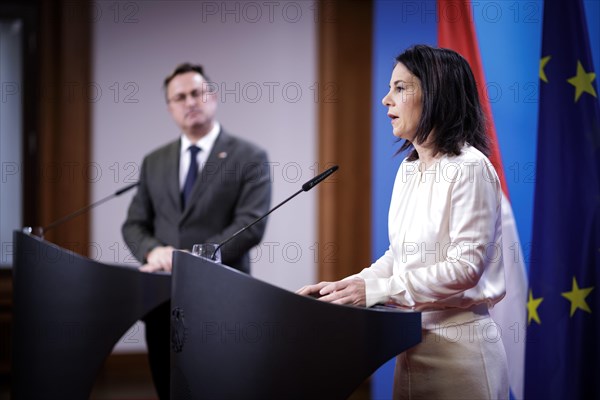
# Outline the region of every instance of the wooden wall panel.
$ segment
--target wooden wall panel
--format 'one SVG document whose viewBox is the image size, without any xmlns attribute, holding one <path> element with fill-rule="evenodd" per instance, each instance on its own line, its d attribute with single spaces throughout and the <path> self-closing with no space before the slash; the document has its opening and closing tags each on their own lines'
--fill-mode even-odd
<svg viewBox="0 0 600 400">
<path fill-rule="evenodd" d="M 90 123 L 91 105 L 86 91 L 91 81 L 91 22 L 89 1 L 54 0 L 41 2 L 40 69 L 40 91 L 39 102 L 40 118 L 37 153 L 39 165 L 38 173 L 39 195 L 37 202 L 39 209 L 39 225 L 44 226 L 88 204 L 90 200 L 89 193 L 89 181 L 86 174 L 90 161 Z M 83 255 L 87 255 L 89 246 L 89 214 L 86 213 L 46 234 L 46 239 Z"/>
<path fill-rule="evenodd" d="M 331 181 L 320 186 L 319 199 L 319 241 L 320 247 L 319 280 L 336 280 L 359 271 L 370 264 L 371 258 L 371 96 L 372 32 L 373 5 L 371 0 L 320 1 L 319 16 L 319 81 L 322 89 L 319 104 L 319 162 L 323 169 L 332 164 L 338 164 L 340 168 Z"/>
</svg>

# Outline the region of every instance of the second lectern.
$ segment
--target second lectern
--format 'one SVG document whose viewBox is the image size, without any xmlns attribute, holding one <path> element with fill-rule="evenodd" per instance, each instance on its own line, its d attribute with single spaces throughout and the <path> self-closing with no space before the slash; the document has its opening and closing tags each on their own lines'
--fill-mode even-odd
<svg viewBox="0 0 600 400">
<path fill-rule="evenodd" d="M 14 275 L 14 297 L 15 311 L 13 331 L 13 377 L 12 386 L 14 399 L 47 399 L 76 400 L 89 398 L 97 374 L 116 343 L 134 323 L 156 307 L 170 298 L 170 276 L 166 274 L 150 274 L 141 272 L 135 267 L 104 264 L 76 254 L 39 238 L 16 231 L 14 237 L 16 251 Z"/>
<path fill-rule="evenodd" d="M 421 341 L 421 313 L 401 312 L 391 309 L 368 309 L 324 303 L 312 298 L 298 295 L 258 280 L 226 266 L 182 252 L 175 252 L 172 283 L 171 338 L 171 398 L 175 400 L 227 398 L 262 399 L 290 398 L 303 399 L 345 399 L 384 362 Z"/>
</svg>

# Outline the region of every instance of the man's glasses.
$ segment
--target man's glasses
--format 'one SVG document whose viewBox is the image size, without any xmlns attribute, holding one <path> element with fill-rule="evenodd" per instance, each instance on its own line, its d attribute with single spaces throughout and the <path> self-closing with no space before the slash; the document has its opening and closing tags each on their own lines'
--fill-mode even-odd
<svg viewBox="0 0 600 400">
<path fill-rule="evenodd" d="M 180 93 L 168 99 L 168 103 L 183 104 L 187 101 L 188 96 L 195 100 L 199 99 L 203 102 L 207 101 L 208 98 L 215 93 L 215 91 L 207 90 L 196 89 L 188 93 Z"/>
</svg>

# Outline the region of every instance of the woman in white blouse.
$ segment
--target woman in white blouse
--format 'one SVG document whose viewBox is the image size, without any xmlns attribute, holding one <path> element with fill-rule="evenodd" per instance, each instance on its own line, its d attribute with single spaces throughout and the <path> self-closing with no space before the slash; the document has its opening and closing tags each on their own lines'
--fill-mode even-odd
<svg viewBox="0 0 600 400">
<path fill-rule="evenodd" d="M 298 293 L 309 295 L 318 294 L 323 301 L 369 307 L 379 303 L 392 303 L 401 309 L 422 311 L 423 341 L 397 357 L 393 398 L 428 399 L 487 399 L 508 398 L 507 364 L 500 333 L 488 313 L 488 309 L 504 297 L 505 291 L 501 235 L 501 190 L 498 176 L 487 157 L 488 147 L 484 119 L 473 74 L 466 60 L 454 51 L 419 45 L 408 49 L 397 57 L 390 81 L 390 90 L 381 102 L 387 107 L 394 136 L 404 140 L 401 150 L 410 150 L 409 156 L 402 162 L 395 180 L 388 218 L 390 247 L 383 256 L 359 273 L 336 282 L 323 282 L 301 288 Z"/>
</svg>

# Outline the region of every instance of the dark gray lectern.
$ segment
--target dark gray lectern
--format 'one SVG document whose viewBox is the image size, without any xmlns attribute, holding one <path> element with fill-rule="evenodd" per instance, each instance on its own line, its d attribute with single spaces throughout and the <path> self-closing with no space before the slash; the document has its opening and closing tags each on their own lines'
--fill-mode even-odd
<svg viewBox="0 0 600 400">
<path fill-rule="evenodd" d="M 13 393 L 15 399 L 88 399 L 98 371 L 116 343 L 136 321 L 170 297 L 171 276 L 167 274 L 151 274 L 139 272 L 137 268 L 103 264 L 76 254 L 33 236 L 15 232 L 14 292 L 13 365 Z"/>
<path fill-rule="evenodd" d="M 182 252 L 175 252 L 172 281 L 171 344 L 171 400 L 205 399 L 344 399 L 384 362 L 421 341 L 421 314 L 380 309 L 367 309 L 323 303 L 315 299 L 295 294 L 255 279 L 234 269 Z"/>
</svg>

